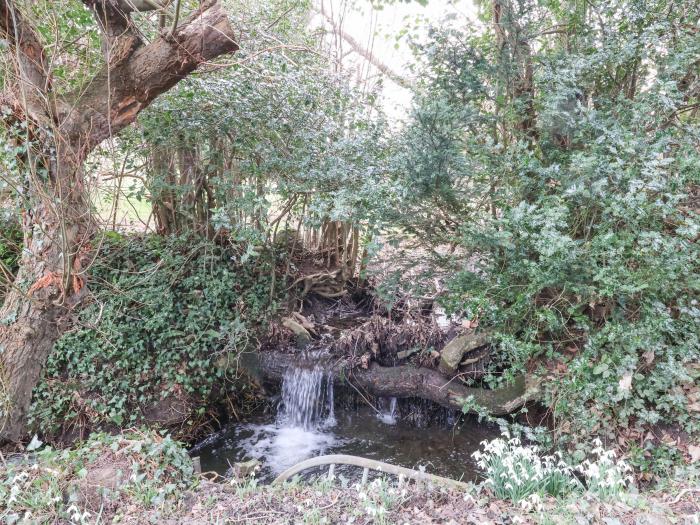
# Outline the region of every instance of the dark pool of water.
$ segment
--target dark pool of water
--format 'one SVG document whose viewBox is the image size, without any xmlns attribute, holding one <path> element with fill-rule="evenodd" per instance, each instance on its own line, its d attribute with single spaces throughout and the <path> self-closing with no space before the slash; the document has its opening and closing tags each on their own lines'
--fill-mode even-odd
<svg viewBox="0 0 700 525">
<path fill-rule="evenodd" d="M 203 471 L 216 471 L 224 476 L 234 463 L 256 459 L 262 463 L 258 478 L 268 482 L 284 470 L 305 459 L 324 454 L 347 454 L 370 458 L 410 468 L 424 468 L 427 472 L 456 479 L 473 480 L 477 479 L 477 471 L 471 454 L 478 449 L 482 441 L 496 437 L 497 429 L 480 424 L 470 418 L 464 421 L 419 428 L 414 422 L 399 418 L 390 412 L 388 406 L 378 414 L 368 406 L 355 410 L 338 411 L 329 419 L 311 429 L 283 422 L 271 415 L 257 417 L 244 424 L 232 425 L 212 439 L 198 447 L 194 454 L 200 456 Z"/>
</svg>

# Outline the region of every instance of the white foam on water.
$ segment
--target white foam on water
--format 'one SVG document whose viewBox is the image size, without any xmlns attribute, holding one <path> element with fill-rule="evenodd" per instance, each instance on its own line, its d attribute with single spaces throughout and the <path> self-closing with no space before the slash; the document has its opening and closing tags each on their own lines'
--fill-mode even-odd
<svg viewBox="0 0 700 525">
<path fill-rule="evenodd" d="M 251 436 L 240 441 L 239 445 L 244 450 L 247 457 L 257 459 L 266 465 L 273 473 L 278 474 L 299 462 L 326 453 L 328 449 L 341 442 L 330 432 L 325 432 L 318 429 L 309 429 L 298 426 L 289 426 L 276 423 L 268 425 L 246 425 L 245 429 L 254 432 Z"/>
<path fill-rule="evenodd" d="M 389 401 L 389 405 L 386 409 L 380 405 L 380 411 L 377 415 L 377 418 L 384 423 L 388 425 L 395 425 L 397 421 L 396 409 L 397 405 L 397 397 L 391 397 Z"/>
</svg>

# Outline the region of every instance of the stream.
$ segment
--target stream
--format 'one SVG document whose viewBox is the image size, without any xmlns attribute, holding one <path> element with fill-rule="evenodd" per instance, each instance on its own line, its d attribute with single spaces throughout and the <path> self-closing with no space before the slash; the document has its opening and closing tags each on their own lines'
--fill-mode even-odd
<svg viewBox="0 0 700 525">
<path fill-rule="evenodd" d="M 257 478 L 263 481 L 270 481 L 284 470 L 305 459 L 323 454 L 349 454 L 378 460 L 443 476 L 463 480 L 476 480 L 477 472 L 471 454 L 478 449 L 481 441 L 495 437 L 498 430 L 477 422 L 474 418 L 460 418 L 460 414 L 416 400 L 379 399 L 371 406 L 366 402 L 358 408 L 345 408 L 336 401 L 335 384 L 322 368 L 294 368 L 284 374 L 277 415 L 261 414 L 243 423 L 233 424 L 196 446 L 192 453 L 200 456 L 202 470 L 228 475 L 233 464 L 254 459 L 261 463 Z M 342 469 L 337 474 L 342 477 L 344 473 Z M 353 474 L 346 473 L 349 480 Z"/>
</svg>

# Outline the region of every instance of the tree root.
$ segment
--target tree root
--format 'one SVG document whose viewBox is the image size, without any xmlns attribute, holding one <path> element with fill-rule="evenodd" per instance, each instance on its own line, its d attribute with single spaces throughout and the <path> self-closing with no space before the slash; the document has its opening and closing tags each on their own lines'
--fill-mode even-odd
<svg viewBox="0 0 700 525">
<path fill-rule="evenodd" d="M 313 274 L 302 276 L 295 280 L 290 288 L 294 288 L 298 285 L 303 284 L 300 296 L 302 299 L 311 294 L 315 294 L 321 297 L 329 299 L 333 299 L 341 297 L 347 294 L 347 290 L 345 289 L 346 277 L 342 269 L 338 269 L 330 272 L 320 272 Z"/>
</svg>

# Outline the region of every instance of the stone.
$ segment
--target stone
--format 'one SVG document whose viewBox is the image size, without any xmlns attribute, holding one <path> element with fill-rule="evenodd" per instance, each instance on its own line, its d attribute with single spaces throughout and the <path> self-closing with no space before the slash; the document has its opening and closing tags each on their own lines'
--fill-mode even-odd
<svg viewBox="0 0 700 525">
<path fill-rule="evenodd" d="M 305 328 L 298 322 L 290 318 L 285 318 L 282 323 L 283 326 L 287 328 L 293 332 L 296 340 L 296 344 L 297 348 L 302 349 L 311 342 L 312 338 L 308 330 Z"/>
<path fill-rule="evenodd" d="M 166 427 L 179 425 L 191 415 L 191 406 L 181 389 L 177 389 L 168 393 L 166 397 L 162 398 L 148 406 L 144 407 L 143 412 L 144 418 L 148 423 Z"/>
<path fill-rule="evenodd" d="M 488 338 L 486 334 L 481 333 L 479 334 L 470 334 L 458 336 L 451 340 L 440 352 L 440 359 L 439 368 L 440 372 L 447 375 L 451 375 L 455 373 L 459 367 L 464 354 L 482 346 L 488 344 Z"/>
<path fill-rule="evenodd" d="M 233 479 L 241 480 L 245 478 L 255 474 L 260 467 L 260 463 L 257 459 L 253 459 L 245 462 L 240 462 L 234 463 L 230 470 L 230 474 Z"/>
<path fill-rule="evenodd" d="M 85 477 L 77 480 L 73 483 L 70 491 L 78 504 L 92 511 L 97 511 L 106 505 L 106 500 L 113 499 L 109 497 L 112 494 L 127 482 L 130 474 L 130 465 L 125 461 L 120 462 L 116 462 L 89 469 Z"/>
</svg>

